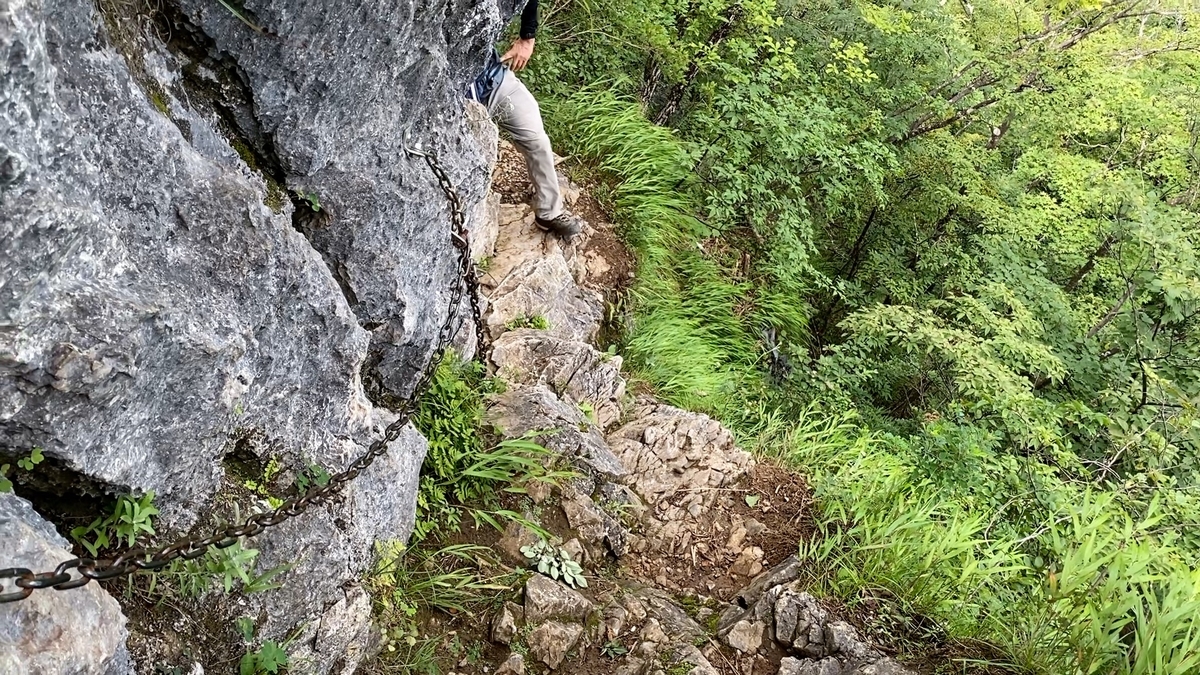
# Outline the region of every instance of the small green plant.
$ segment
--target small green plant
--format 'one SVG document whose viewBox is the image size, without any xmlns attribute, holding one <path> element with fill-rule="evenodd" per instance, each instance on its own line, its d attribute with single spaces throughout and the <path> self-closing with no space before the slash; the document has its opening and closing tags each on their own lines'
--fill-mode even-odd
<svg viewBox="0 0 1200 675">
<path fill-rule="evenodd" d="M 500 519 L 510 520 L 521 515 L 499 508 L 498 497 L 503 492 L 520 493 L 530 481 L 557 482 L 566 479 L 569 474 L 552 470 L 554 454 L 529 438 L 508 439 L 490 447 L 481 431 L 484 396 L 500 390 L 500 382 L 485 377 L 481 364 L 462 361 L 449 354 L 438 367 L 432 385 L 423 397 L 413 421 L 430 443 L 421 473 L 417 507 L 417 524 L 412 538 L 414 546 L 435 531 L 453 532 L 458 530 L 464 515 L 503 529 Z"/>
<path fill-rule="evenodd" d="M 330 479 L 330 474 L 322 466 L 315 464 L 311 464 L 298 474 L 295 479 L 295 486 L 300 494 L 306 493 L 309 489 L 315 486 L 323 486 L 327 485 Z"/>
<path fill-rule="evenodd" d="M 544 539 L 521 548 L 521 552 L 531 561 L 538 572 L 546 575 L 556 580 L 561 580 L 570 586 L 580 588 L 586 588 L 588 584 L 583 575 L 583 568 L 571 558 L 570 554 L 564 549 L 556 548 Z"/>
<path fill-rule="evenodd" d="M 285 650 L 286 643 L 282 646 L 274 641 L 268 640 L 263 642 L 260 648 L 256 650 L 249 650 L 242 657 L 239 664 L 239 675 L 261 675 L 266 674 L 273 675 L 278 673 L 288 665 L 288 657 Z M 254 643 L 255 623 L 252 617 L 241 617 L 236 620 L 236 625 L 244 641 L 248 647 Z"/>
<path fill-rule="evenodd" d="M 614 640 L 606 643 L 601 649 L 601 654 L 610 659 L 616 659 L 628 653 L 629 650 L 618 642 Z"/>
<path fill-rule="evenodd" d="M 322 209 L 317 193 L 313 192 L 295 191 L 293 192 L 300 200 L 304 201 L 313 212 L 320 212 Z"/>
<path fill-rule="evenodd" d="M 588 401 L 582 401 L 578 403 L 578 408 L 580 411 L 591 424 L 598 424 L 598 420 L 595 409 L 592 403 Z"/>
<path fill-rule="evenodd" d="M 31 470 L 37 465 L 44 461 L 44 456 L 41 448 L 35 446 L 28 457 L 20 459 L 17 461 L 19 467 L 27 471 Z"/>
<path fill-rule="evenodd" d="M 239 665 L 239 675 L 259 675 L 266 674 L 275 675 L 288 665 L 288 656 L 277 642 L 266 640 L 258 650 L 247 652 L 242 658 Z"/>
<path fill-rule="evenodd" d="M 257 549 L 246 547 L 243 540 L 223 549 L 212 548 L 197 560 L 175 560 L 163 575 L 183 596 L 191 598 L 200 597 L 213 588 L 214 583 L 225 593 L 229 593 L 240 586 L 240 591 L 246 595 L 278 588 L 280 584 L 273 582 L 276 577 L 291 568 L 291 564 L 279 565 L 260 574 L 255 574 L 255 563 L 259 554 Z"/>
<path fill-rule="evenodd" d="M 541 330 L 547 330 L 551 327 L 548 319 L 542 315 L 528 315 L 526 316 L 516 317 L 505 324 L 506 329 L 513 330 L 524 328 L 529 328 Z"/>
<path fill-rule="evenodd" d="M 238 589 L 246 595 L 279 588 L 274 579 L 291 568 L 293 564 L 283 564 L 256 575 L 256 563 L 259 553 L 258 549 L 246 547 L 246 538 L 241 538 L 228 547 L 222 548 L 213 547 L 208 549 L 204 555 L 194 560 L 178 559 L 172 562 L 161 575 L 168 585 L 178 590 L 186 598 L 196 598 L 202 596 L 215 586 L 226 594 Z M 232 521 L 237 522 L 241 521 L 240 512 L 236 507 Z M 218 520 L 218 526 L 225 526 L 224 520 Z M 151 592 L 156 587 L 152 579 Z"/>
<path fill-rule="evenodd" d="M 90 555 L 95 556 L 102 550 L 118 545 L 133 547 L 139 536 L 155 534 L 153 519 L 159 512 L 153 504 L 154 492 L 150 491 L 140 497 L 124 495 L 119 498 L 111 515 L 94 520 L 90 525 L 73 528 L 70 533 L 73 538 L 88 551 Z"/>
<path fill-rule="evenodd" d="M 277 457 L 271 457 L 263 471 L 261 478 L 257 480 L 248 478 L 242 482 L 245 488 L 262 496 L 269 496 L 268 486 L 275 477 L 279 474 L 282 469 L 281 463 Z"/>
<path fill-rule="evenodd" d="M 218 2 L 236 18 L 254 31 L 261 34 L 265 32 L 263 28 L 254 23 L 244 14 L 244 10 L 241 6 L 241 2 L 235 2 L 231 0 L 218 0 Z"/>
<path fill-rule="evenodd" d="M 45 460 L 41 447 L 34 447 L 29 456 L 18 459 L 16 464 L 25 471 L 29 471 Z M 11 492 L 13 488 L 13 483 L 7 476 L 12 464 L 6 463 L 0 466 L 0 493 Z"/>
</svg>

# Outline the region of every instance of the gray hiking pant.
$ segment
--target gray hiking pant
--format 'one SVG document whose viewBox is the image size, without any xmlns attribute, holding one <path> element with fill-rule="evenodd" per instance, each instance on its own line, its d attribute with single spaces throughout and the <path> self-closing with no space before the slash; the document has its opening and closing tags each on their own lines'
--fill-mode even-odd
<svg viewBox="0 0 1200 675">
<path fill-rule="evenodd" d="M 563 212 L 563 200 L 559 186 L 550 139 L 545 132 L 539 106 L 535 98 L 510 69 L 505 68 L 502 82 L 495 91 L 488 107 L 489 112 L 498 125 L 511 135 L 513 142 L 525 157 L 536 195 L 536 216 L 549 221 Z"/>
</svg>

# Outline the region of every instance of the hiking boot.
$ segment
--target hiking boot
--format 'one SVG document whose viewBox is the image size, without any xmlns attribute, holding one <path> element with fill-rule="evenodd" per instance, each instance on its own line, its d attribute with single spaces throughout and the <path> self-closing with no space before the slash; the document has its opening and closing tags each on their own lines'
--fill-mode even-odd
<svg viewBox="0 0 1200 675">
<path fill-rule="evenodd" d="M 545 231 L 554 233 L 565 241 L 570 239 L 575 235 L 581 232 L 583 228 L 583 221 L 577 217 L 564 211 L 561 214 L 551 219 L 535 218 L 535 222 L 539 228 Z"/>
</svg>

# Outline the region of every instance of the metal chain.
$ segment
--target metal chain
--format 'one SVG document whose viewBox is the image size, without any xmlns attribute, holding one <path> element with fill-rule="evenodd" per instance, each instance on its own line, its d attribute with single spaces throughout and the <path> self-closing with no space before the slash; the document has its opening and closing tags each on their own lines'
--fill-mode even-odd
<svg viewBox="0 0 1200 675">
<path fill-rule="evenodd" d="M 242 537 L 251 537 L 304 513 L 309 506 L 328 502 L 388 450 L 417 410 L 419 400 L 428 388 L 446 348 L 452 340 L 464 290 L 469 293 L 476 325 L 477 357 L 481 357 L 485 346 L 478 300 L 478 280 L 470 253 L 463 206 L 457 191 L 433 154 L 403 147 L 409 155 L 421 157 L 434 173 L 451 208 L 452 226 L 451 239 L 458 253 L 458 273 L 450 286 L 450 308 L 438 334 L 438 348 L 409 398 L 399 401 L 395 410 L 397 417 L 369 447 L 366 452 L 343 471 L 331 477 L 325 485 L 312 487 L 302 495 L 289 499 L 272 511 L 249 516 L 242 524 L 212 531 L 208 536 L 190 535 L 168 545 L 153 549 L 135 547 L 116 557 L 106 558 L 77 557 L 62 562 L 53 571 L 37 573 L 25 568 L 0 568 L 0 592 L 9 582 L 16 589 L 0 593 L 0 604 L 26 599 L 35 589 L 52 588 L 59 591 L 81 587 L 94 580 L 104 580 L 133 574 L 139 571 L 157 571 L 180 559 L 191 560 L 202 556 L 211 548 L 223 549 L 233 545 Z"/>
<path fill-rule="evenodd" d="M 462 267 L 461 278 L 465 281 L 467 294 L 472 308 L 472 318 L 475 327 L 476 339 L 475 357 L 478 361 L 483 359 L 487 343 L 479 300 L 481 296 L 476 266 L 470 255 L 469 234 L 466 228 L 464 210 L 457 192 L 448 175 L 437 162 L 435 156 L 406 146 L 405 151 L 412 155 L 423 157 L 431 170 L 435 175 L 454 212 L 455 226 L 460 240 L 455 243 L 466 248 L 467 253 L 460 262 Z"/>
</svg>

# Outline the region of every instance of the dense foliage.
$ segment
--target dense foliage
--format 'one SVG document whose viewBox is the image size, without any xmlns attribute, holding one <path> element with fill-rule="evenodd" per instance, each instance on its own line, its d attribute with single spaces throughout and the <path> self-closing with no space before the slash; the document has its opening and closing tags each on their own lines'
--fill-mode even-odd
<svg viewBox="0 0 1200 675">
<path fill-rule="evenodd" d="M 804 550 L 811 558 L 838 562 L 827 587 L 848 599 L 864 585 L 890 589 L 961 637 L 980 637 L 1003 646 L 1016 667 L 1043 673 L 1184 673 L 1200 671 L 1200 572 L 1200 377 L 1200 155 L 1200 37 L 1194 32 L 1200 9 L 1185 0 L 861 0 L 839 3 L 823 0 L 558 0 L 545 8 L 532 79 L 558 141 L 614 179 L 613 202 L 642 265 L 625 350 L 636 369 L 674 403 L 713 413 L 758 451 L 797 462 L 810 473 L 820 494 L 828 545 Z"/>
</svg>

